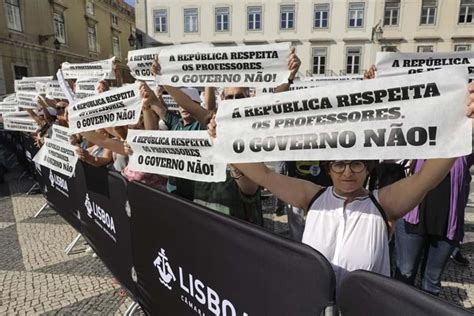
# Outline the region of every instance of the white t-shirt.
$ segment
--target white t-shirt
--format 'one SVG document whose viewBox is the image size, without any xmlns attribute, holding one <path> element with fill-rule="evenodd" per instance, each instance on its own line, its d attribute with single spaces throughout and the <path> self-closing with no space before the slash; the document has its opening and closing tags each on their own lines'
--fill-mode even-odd
<svg viewBox="0 0 474 316">
<path fill-rule="evenodd" d="M 360 269 L 371 271 L 388 276 L 390 275 L 389 260 L 388 232 L 386 223 L 379 210 L 369 196 L 360 197 L 345 205 L 346 198 L 337 195 L 332 187 L 328 187 L 310 206 L 303 235 L 303 242 L 322 253 L 331 264 L 336 275 L 337 289 L 344 277 L 348 272 Z M 378 191 L 373 191 L 374 196 L 378 201 Z"/>
</svg>

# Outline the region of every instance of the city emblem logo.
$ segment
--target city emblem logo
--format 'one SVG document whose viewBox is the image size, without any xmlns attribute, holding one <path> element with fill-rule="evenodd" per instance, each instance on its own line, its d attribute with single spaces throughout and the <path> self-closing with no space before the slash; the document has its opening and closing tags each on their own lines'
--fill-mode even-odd
<svg viewBox="0 0 474 316">
<path fill-rule="evenodd" d="M 158 269 L 160 275 L 159 279 L 162 284 L 170 290 L 172 289 L 171 285 L 170 284 L 171 281 L 176 281 L 176 278 L 169 264 L 168 259 L 163 248 L 161 248 L 161 250 L 154 262 L 154 266 Z"/>
<path fill-rule="evenodd" d="M 92 214 L 93 210 L 92 205 L 90 201 L 88 193 L 86 193 L 86 199 L 84 204 L 86 208 L 88 216 L 91 218 L 92 218 Z"/>
</svg>

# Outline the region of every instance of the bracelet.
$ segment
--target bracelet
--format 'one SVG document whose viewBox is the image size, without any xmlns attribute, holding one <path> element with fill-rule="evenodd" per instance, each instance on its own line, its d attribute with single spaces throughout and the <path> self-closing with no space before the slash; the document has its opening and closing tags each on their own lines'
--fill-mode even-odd
<svg viewBox="0 0 474 316">
<path fill-rule="evenodd" d="M 290 85 L 294 83 L 294 80 L 289 78 L 288 79 L 288 84 Z"/>
</svg>

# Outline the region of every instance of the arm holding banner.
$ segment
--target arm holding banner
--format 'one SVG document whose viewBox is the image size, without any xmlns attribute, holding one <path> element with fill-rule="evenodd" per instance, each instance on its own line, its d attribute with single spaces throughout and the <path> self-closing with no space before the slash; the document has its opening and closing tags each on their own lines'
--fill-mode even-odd
<svg viewBox="0 0 474 316">
<path fill-rule="evenodd" d="M 205 107 L 208 111 L 212 111 L 211 112 L 216 110 L 216 103 L 215 88 L 213 87 L 205 87 L 204 98 Z"/>
<path fill-rule="evenodd" d="M 192 117 L 198 121 L 202 126 L 206 126 L 209 122 L 210 112 L 194 102 L 190 97 L 178 88 L 170 86 L 163 86 L 170 96 L 177 102 L 178 106 L 182 107 L 186 111 L 190 113 Z M 155 76 L 161 74 L 161 67 L 159 63 L 158 56 L 152 64 L 151 71 Z M 163 116 L 159 113 L 157 113 L 163 121 L 166 114 L 166 111 Z"/>
<path fill-rule="evenodd" d="M 126 155 L 126 154 L 124 150 L 124 143 L 122 140 L 110 138 L 100 133 L 93 131 L 89 131 L 87 132 L 83 132 L 80 134 L 90 142 L 95 144 L 100 147 L 102 147 L 111 151 L 122 155 Z"/>
<path fill-rule="evenodd" d="M 91 165 L 96 167 L 100 167 L 105 166 L 112 162 L 112 153 L 113 152 L 108 149 L 104 148 L 103 152 L 101 156 L 94 156 L 89 153 L 89 151 L 81 148 L 76 148 L 76 152 L 78 156 L 79 159 Z"/>
<path fill-rule="evenodd" d="M 450 158 L 446 159 L 431 159 L 426 161 L 421 170 L 417 173 L 380 189 L 379 194 L 379 198 L 381 206 L 385 210 L 389 220 L 394 221 L 402 217 L 420 203 L 421 203 L 427 193 L 436 187 L 446 176 L 449 172 L 456 158 Z"/>
<path fill-rule="evenodd" d="M 295 52 L 295 47 L 291 48 L 290 53 L 288 60 L 288 69 L 290 72 L 287 83 L 283 83 L 279 85 L 279 86 L 275 88 L 275 93 L 283 92 L 285 91 L 289 91 L 290 86 L 290 82 L 293 82 L 299 70 L 301 63 L 300 59 L 298 57 Z"/>
<path fill-rule="evenodd" d="M 200 106 L 201 105 L 194 101 L 188 95 L 176 87 L 168 86 L 164 86 L 165 90 L 171 95 L 178 105 L 191 114 L 191 116 L 199 122 L 202 126 L 206 126 L 209 121 L 209 111 Z"/>
</svg>

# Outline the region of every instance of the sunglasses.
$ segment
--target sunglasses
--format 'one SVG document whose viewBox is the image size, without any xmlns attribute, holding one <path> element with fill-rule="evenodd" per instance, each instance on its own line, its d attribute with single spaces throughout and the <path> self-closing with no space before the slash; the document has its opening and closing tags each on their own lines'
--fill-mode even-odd
<svg viewBox="0 0 474 316">
<path fill-rule="evenodd" d="M 224 98 L 225 100 L 240 99 L 246 98 L 247 97 L 243 94 L 238 94 L 234 95 L 226 95 Z"/>
</svg>

